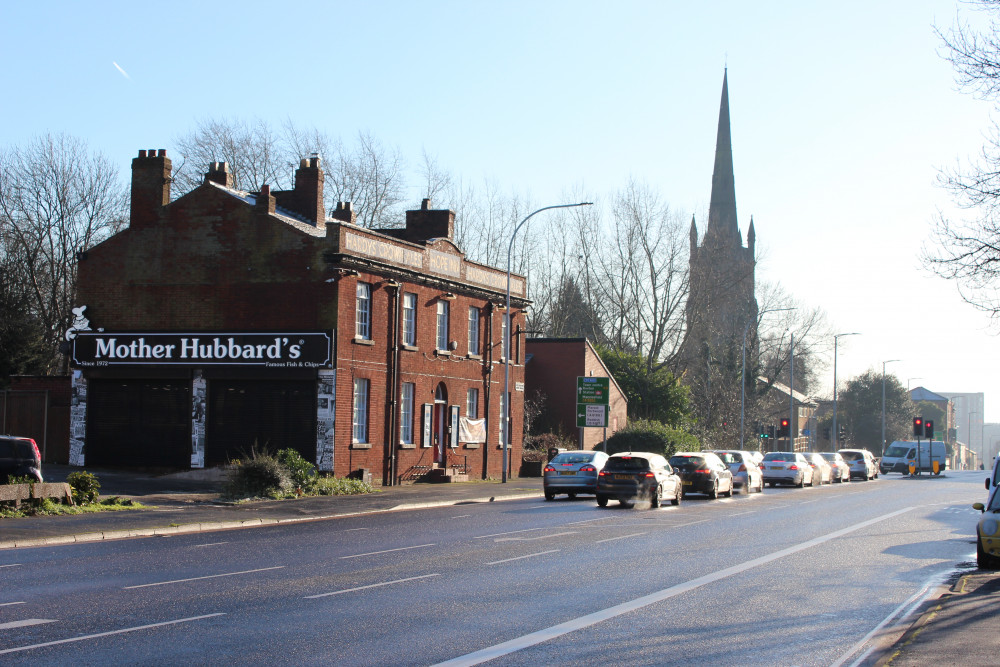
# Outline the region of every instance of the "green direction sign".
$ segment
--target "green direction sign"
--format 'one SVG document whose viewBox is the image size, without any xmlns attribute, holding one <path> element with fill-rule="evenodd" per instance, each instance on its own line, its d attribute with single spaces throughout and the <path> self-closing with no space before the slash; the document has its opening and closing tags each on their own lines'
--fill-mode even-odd
<svg viewBox="0 0 1000 667">
<path fill-rule="evenodd" d="M 577 377 L 577 427 L 607 427 L 609 414 L 609 377 L 590 377 Z"/>
<path fill-rule="evenodd" d="M 578 404 L 577 411 L 577 426 L 581 428 L 586 427 L 608 427 L 609 405 L 583 404 Z"/>
<path fill-rule="evenodd" d="M 605 377 L 577 377 L 577 404 L 609 405 L 609 378 Z"/>
</svg>

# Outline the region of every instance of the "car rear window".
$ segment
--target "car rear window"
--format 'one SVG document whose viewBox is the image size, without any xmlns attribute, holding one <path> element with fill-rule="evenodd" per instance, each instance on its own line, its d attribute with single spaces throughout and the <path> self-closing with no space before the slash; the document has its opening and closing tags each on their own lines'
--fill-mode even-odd
<svg viewBox="0 0 1000 667">
<path fill-rule="evenodd" d="M 619 457 L 614 456 L 609 458 L 608 462 L 605 464 L 605 468 L 624 470 L 647 470 L 650 466 L 648 460 L 642 457 L 624 456 Z"/>
<path fill-rule="evenodd" d="M 734 463 L 742 461 L 742 457 L 729 452 L 714 452 L 723 462 L 727 464 Z"/>
<path fill-rule="evenodd" d="M 794 453 L 770 452 L 764 456 L 764 461 L 783 462 L 796 461 L 796 457 Z"/>
<path fill-rule="evenodd" d="M 841 452 L 844 459 L 850 461 L 855 461 L 863 459 L 863 455 L 861 453 L 853 452 Z"/>
<path fill-rule="evenodd" d="M 571 464 L 588 463 L 593 461 L 595 455 L 588 453 L 562 453 L 552 459 L 551 463 L 556 464 Z"/>
<path fill-rule="evenodd" d="M 704 466 L 705 464 L 705 458 L 698 456 L 673 456 L 669 461 L 670 465 L 681 470 L 685 471 Z"/>
</svg>

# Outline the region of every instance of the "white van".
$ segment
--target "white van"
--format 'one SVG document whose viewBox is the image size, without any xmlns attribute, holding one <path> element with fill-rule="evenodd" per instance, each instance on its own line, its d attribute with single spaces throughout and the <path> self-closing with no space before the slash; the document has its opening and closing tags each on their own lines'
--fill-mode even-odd
<svg viewBox="0 0 1000 667">
<path fill-rule="evenodd" d="M 890 472 L 898 472 L 905 475 L 909 473 L 909 467 L 911 463 L 916 467 L 917 472 L 934 472 L 934 462 L 937 461 L 937 475 L 944 471 L 947 463 L 947 447 L 943 441 L 895 441 L 886 450 L 880 462 L 880 469 L 883 474 Z"/>
</svg>

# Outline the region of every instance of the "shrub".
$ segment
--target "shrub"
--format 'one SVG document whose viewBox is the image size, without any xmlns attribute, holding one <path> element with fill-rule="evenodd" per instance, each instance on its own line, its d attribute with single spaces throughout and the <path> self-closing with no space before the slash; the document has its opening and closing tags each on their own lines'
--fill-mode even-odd
<svg viewBox="0 0 1000 667">
<path fill-rule="evenodd" d="M 99 496 L 100 484 L 96 476 L 85 471 L 70 473 L 67 477 L 67 482 L 71 487 L 73 502 L 79 505 L 92 503 L 96 502 Z"/>
<path fill-rule="evenodd" d="M 607 450 L 608 454 L 630 451 L 643 451 L 661 454 L 669 458 L 677 451 L 698 450 L 702 447 L 697 438 L 688 432 L 670 427 L 657 421 L 639 420 L 632 422 L 609 438 L 607 442 Z"/>
<path fill-rule="evenodd" d="M 374 493 L 375 489 L 368 483 L 361 480 L 353 479 L 330 477 L 319 477 L 316 481 L 316 485 L 315 489 L 318 494 L 326 496 L 333 495 L 350 495 Z"/>
<path fill-rule="evenodd" d="M 308 461 L 296 450 L 289 448 L 281 450 L 277 453 L 277 459 L 286 469 L 290 476 L 293 487 L 300 488 L 305 492 L 309 492 L 315 485 L 317 481 L 317 471 L 316 466 Z"/>
<path fill-rule="evenodd" d="M 269 497 L 280 496 L 290 491 L 293 487 L 291 476 L 289 472 L 276 457 L 266 453 L 259 453 L 254 451 L 251 458 L 239 459 L 231 472 L 223 490 L 223 495 L 230 498 Z"/>
<path fill-rule="evenodd" d="M 552 447 L 561 448 L 569 450 L 575 450 L 577 446 L 576 442 L 571 438 L 562 434 L 550 433 L 544 433 L 525 438 L 525 447 L 522 451 L 522 461 L 548 461 L 548 449 Z"/>
</svg>

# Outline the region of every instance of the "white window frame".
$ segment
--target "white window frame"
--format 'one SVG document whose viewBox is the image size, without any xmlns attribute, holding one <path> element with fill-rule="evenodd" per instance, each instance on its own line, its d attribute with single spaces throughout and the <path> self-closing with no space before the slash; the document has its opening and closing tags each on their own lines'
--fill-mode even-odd
<svg viewBox="0 0 1000 667">
<path fill-rule="evenodd" d="M 501 334 L 502 338 L 501 345 L 501 359 L 505 360 L 509 358 L 510 346 L 510 340 L 508 334 L 508 327 L 509 317 L 507 312 L 505 311 L 501 320 Z"/>
<path fill-rule="evenodd" d="M 479 390 L 476 388 L 471 388 L 467 390 L 466 416 L 471 419 L 475 419 L 478 418 Z"/>
<path fill-rule="evenodd" d="M 449 301 L 438 299 L 436 309 L 436 349 L 443 351 L 448 350 L 449 344 L 448 338 L 449 318 Z"/>
<path fill-rule="evenodd" d="M 355 443 L 368 443 L 368 418 L 369 398 L 370 380 L 363 378 L 355 378 L 353 384 L 354 391 L 353 396 L 352 441 Z"/>
<path fill-rule="evenodd" d="M 356 326 L 355 337 L 364 340 L 372 340 L 372 305 L 371 284 L 358 281 L 356 293 Z"/>
<path fill-rule="evenodd" d="M 416 293 L 404 293 L 402 309 L 403 313 L 402 331 L 403 345 L 411 347 L 416 347 L 416 329 L 417 319 L 416 315 L 417 297 Z"/>
<path fill-rule="evenodd" d="M 400 443 L 405 444 L 413 444 L 414 431 L 413 427 L 414 417 L 415 383 L 404 382 L 401 387 L 400 418 Z"/>
<path fill-rule="evenodd" d="M 480 353 L 480 309 L 474 306 L 470 306 L 468 320 L 468 355 L 478 356 Z"/>
</svg>

